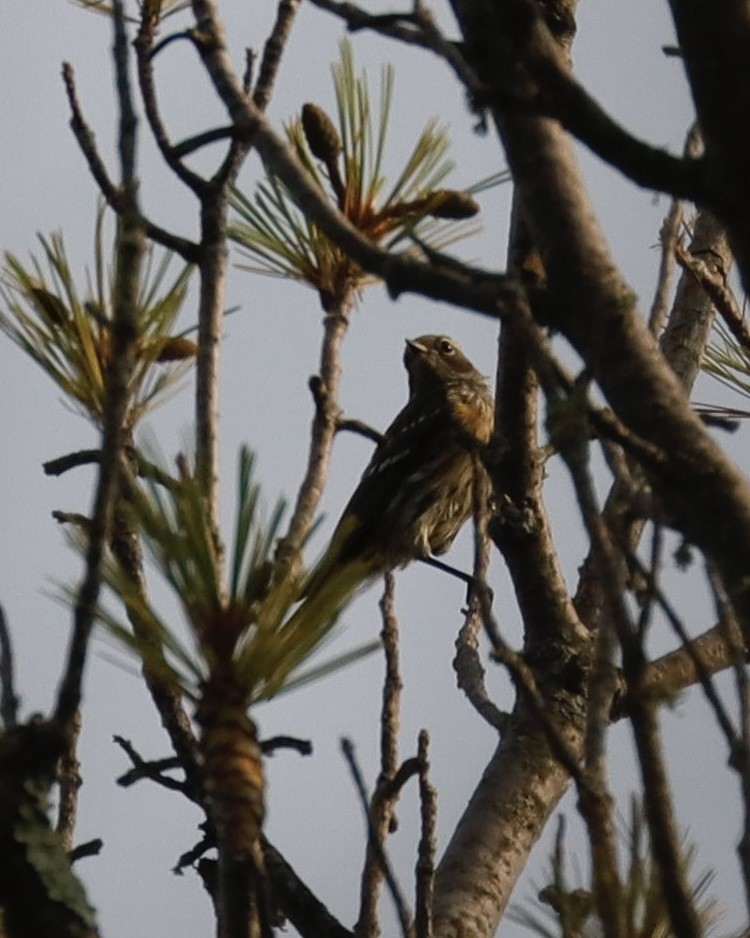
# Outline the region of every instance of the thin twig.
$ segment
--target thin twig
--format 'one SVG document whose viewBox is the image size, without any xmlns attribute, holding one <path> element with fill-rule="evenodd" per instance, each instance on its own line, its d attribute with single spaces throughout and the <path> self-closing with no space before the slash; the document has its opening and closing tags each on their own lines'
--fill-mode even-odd
<svg viewBox="0 0 750 938">
<path fill-rule="evenodd" d="M 88 857 L 99 855 L 104 845 L 103 839 L 96 838 L 78 845 L 68 852 L 68 857 L 71 864 Z"/>
<path fill-rule="evenodd" d="M 90 171 L 107 202 L 112 207 L 119 206 L 121 198 L 121 192 L 111 180 L 96 146 L 96 137 L 84 118 L 76 90 L 74 69 L 70 63 L 64 62 L 62 66 L 62 74 L 71 113 L 70 126 L 88 165 Z"/>
<path fill-rule="evenodd" d="M 134 44 L 136 56 L 138 83 L 146 117 L 154 140 L 164 160 L 171 170 L 184 185 L 200 197 L 206 191 L 207 181 L 188 167 L 176 152 L 167 132 L 158 106 L 154 76 L 154 58 L 152 54 L 156 19 L 150 12 L 149 4 L 143 4 L 140 26 Z"/>
<path fill-rule="evenodd" d="M 174 156 L 179 159 L 183 159 L 187 156 L 206 146 L 216 142 L 227 140 L 232 138 L 235 129 L 231 125 L 201 132 L 183 140 L 178 144 L 174 144 L 171 149 Z"/>
<path fill-rule="evenodd" d="M 474 563 L 466 613 L 455 643 L 456 652 L 453 663 L 458 685 L 478 714 L 501 735 L 507 726 L 509 715 L 499 709 L 489 696 L 484 679 L 485 671 L 478 653 L 479 636 L 483 623 L 481 601 L 475 584 L 483 584 L 485 590 L 490 557 L 490 543 L 487 533 L 487 508 L 489 493 L 489 480 L 477 457 L 475 461 L 473 495 L 474 539 Z"/>
<path fill-rule="evenodd" d="M 143 622 L 137 611 L 138 604 L 129 604 L 127 614 L 135 636 L 149 648 L 149 654 L 142 659 L 142 672 L 146 685 L 186 777 L 184 791 L 185 795 L 200 804 L 202 793 L 202 777 L 200 772 L 196 738 L 191 721 L 186 711 L 182 692 L 178 684 L 167 677 L 168 669 L 161 644 L 147 624 Z M 131 583 L 134 591 L 145 602 L 147 589 L 144 573 L 144 560 L 142 546 L 125 506 L 136 497 L 135 480 L 132 474 L 132 461 L 129 461 L 121 476 L 122 504 L 118 504 L 110 544 L 111 551 Z M 129 437 L 125 442 L 128 453 L 136 453 Z"/>
<path fill-rule="evenodd" d="M 385 658 L 385 675 L 382 694 L 380 742 L 380 770 L 378 779 L 369 807 L 368 837 L 365 860 L 360 882 L 360 907 L 356 932 L 364 938 L 378 934 L 377 906 L 380 887 L 383 881 L 384 869 L 381 862 L 385 841 L 394 821 L 395 803 L 402 787 L 410 776 L 403 772 L 397 781 L 399 712 L 402 686 L 399 659 L 399 628 L 394 605 L 395 579 L 391 572 L 385 576 L 384 591 L 380 601 L 382 624 L 381 636 Z"/>
<path fill-rule="evenodd" d="M 17 726 L 19 699 L 15 692 L 14 669 L 13 649 L 3 607 L 0 605 L 0 714 L 5 731 Z"/>
<path fill-rule="evenodd" d="M 122 182 L 121 192 L 122 204 L 121 225 L 118 235 L 116 276 L 112 334 L 112 359 L 106 377 L 106 393 L 101 462 L 86 550 L 86 569 L 75 604 L 73 632 L 66 667 L 57 698 L 54 717 L 65 727 L 70 727 L 80 704 L 83 673 L 100 587 L 104 552 L 110 529 L 114 503 L 117 497 L 124 436 L 124 420 L 128 405 L 129 381 L 138 330 L 136 318 L 140 281 L 140 266 L 144 251 L 144 238 L 137 198 L 137 182 L 135 170 L 136 118 L 132 103 L 127 64 L 128 46 L 121 0 L 115 0 L 115 31 L 114 54 L 119 111 L 119 147 Z"/>
<path fill-rule="evenodd" d="M 165 770 L 184 769 L 182 760 L 178 757 L 169 757 L 157 760 L 147 761 L 142 758 L 130 741 L 116 734 L 112 739 L 126 754 L 132 763 L 134 767 L 117 779 L 117 784 L 123 787 L 129 787 L 144 779 L 152 781 L 165 788 L 187 794 L 187 788 L 186 783 L 164 775 Z"/>
<path fill-rule="evenodd" d="M 670 297 L 674 268 L 674 253 L 678 242 L 683 216 L 683 201 L 674 198 L 662 224 L 659 236 L 660 260 L 655 291 L 649 315 L 649 328 L 656 337 L 660 337 L 669 315 Z"/>
<path fill-rule="evenodd" d="M 739 775 L 743 796 L 744 821 L 742 834 L 737 849 L 742 869 L 746 906 L 750 911 L 750 684 L 745 666 L 742 644 L 736 639 L 741 633 L 733 605 L 728 595 L 718 570 L 710 562 L 707 566 L 707 571 L 721 628 L 725 634 L 726 640 L 733 651 L 733 667 L 740 711 L 740 730 L 729 762 Z"/>
<path fill-rule="evenodd" d="M 348 327 L 350 313 L 355 297 L 354 291 L 349 287 L 339 296 L 330 298 L 329 305 L 324 321 L 324 333 L 321 347 L 319 373 L 311 379 L 310 386 L 316 406 L 312 424 L 306 471 L 298 492 L 296 503 L 285 535 L 277 547 L 277 561 L 282 569 L 293 569 L 297 563 L 302 546 L 311 529 L 328 475 L 333 444 L 340 415 L 339 394 L 341 375 L 341 350 Z"/>
<path fill-rule="evenodd" d="M 476 585 L 481 604 L 484 629 L 491 643 L 493 659 L 505 667 L 519 692 L 523 695 L 532 712 L 538 721 L 553 754 L 560 764 L 581 788 L 586 788 L 588 783 L 575 752 L 569 746 L 560 729 L 550 716 L 550 711 L 540 691 L 533 672 L 524 659 L 523 655 L 514 650 L 503 638 L 497 621 L 492 613 L 490 595 L 487 588 L 478 583 Z"/>
<path fill-rule="evenodd" d="M 697 938 L 700 933 L 697 915 L 681 862 L 680 841 L 660 742 L 655 703 L 643 692 L 642 683 L 646 660 L 642 644 L 632 623 L 624 599 L 624 568 L 598 505 L 587 459 L 588 453 L 579 446 L 571 446 L 561 450 L 571 475 L 582 518 L 591 542 L 595 561 L 598 567 L 608 614 L 611 618 L 622 649 L 624 670 L 632 703 L 631 716 L 645 794 L 645 806 L 654 853 L 658 864 L 670 917 L 676 933 Z M 621 888 L 616 865 L 616 842 L 605 792 L 598 788 L 599 804 L 610 818 L 609 826 L 602 824 L 602 816 L 594 815 L 595 824 L 589 824 L 589 834 L 592 840 L 597 902 L 600 912 L 609 911 L 609 916 L 602 916 L 606 935 L 614 937 L 624 934 L 622 917 L 611 913 L 621 909 Z"/>
<path fill-rule="evenodd" d="M 658 338 L 661 334 L 669 316 L 669 300 L 675 263 L 674 250 L 679 241 L 679 237 L 684 211 L 684 203 L 678 199 L 673 199 L 660 231 L 659 239 L 660 253 L 660 261 L 655 292 L 649 316 L 649 326 L 653 334 Z M 699 156 L 701 137 L 698 127 L 694 123 L 686 136 L 683 154 L 686 158 Z"/>
<path fill-rule="evenodd" d="M 420 768 L 417 757 L 412 757 L 406 759 L 400 764 L 391 778 L 383 780 L 379 779 L 379 789 L 373 797 L 374 801 L 379 794 L 384 801 L 395 801 L 411 778 L 418 776 Z M 393 816 L 388 830 L 392 833 L 396 826 L 396 820 Z"/>
<path fill-rule="evenodd" d="M 353 932 L 343 926 L 328 910 L 300 879 L 290 865 L 272 844 L 262 837 L 261 841 L 264 855 L 265 865 L 274 897 L 284 915 L 301 936 L 314 936 L 314 938 L 353 938 Z"/>
<path fill-rule="evenodd" d="M 76 711 L 66 738 L 65 750 L 59 761 L 57 775 L 59 790 L 57 823 L 56 828 L 61 838 L 63 848 L 69 852 L 72 848 L 73 838 L 77 816 L 78 796 L 82 784 L 82 780 L 77 752 L 78 741 L 82 722 L 80 711 Z"/>
<path fill-rule="evenodd" d="M 361 771 L 356 758 L 354 746 L 350 740 L 344 738 L 341 742 L 341 749 L 348 766 L 358 794 L 359 800 L 367 821 L 369 835 L 368 839 L 375 844 L 379 862 L 388 888 L 395 906 L 403 938 L 409 938 L 411 917 L 400 887 L 392 870 L 384 849 L 382 845 L 378 844 L 371 830 L 369 800 Z M 358 928 L 355 933 L 360 934 Z"/>
<path fill-rule="evenodd" d="M 343 19 L 351 32 L 367 29 L 379 34 L 432 52 L 446 62 L 465 89 L 476 99 L 486 95 L 487 89 L 462 55 L 458 45 L 446 39 L 436 26 L 431 11 L 423 4 L 415 1 L 413 12 L 409 14 L 397 14 L 373 15 L 352 3 L 333 0 L 313 0 L 313 4 Z"/>
<path fill-rule="evenodd" d="M 56 476 L 60 476 L 74 468 L 86 465 L 99 464 L 101 461 L 101 449 L 87 449 L 73 452 L 46 462 L 42 464 L 43 471 L 47 475 Z"/>
<path fill-rule="evenodd" d="M 351 432 L 362 436 L 378 445 L 383 439 L 383 434 L 364 422 L 357 419 L 340 417 L 336 423 L 336 432 Z"/>
<path fill-rule="evenodd" d="M 265 44 L 257 81 L 253 93 L 253 102 L 260 110 L 265 110 L 271 98 L 282 55 L 292 29 L 301 0 L 279 0 L 276 20 L 269 36 Z"/>
<path fill-rule="evenodd" d="M 69 524 L 79 528 L 86 533 L 90 532 L 91 526 L 91 519 L 79 513 L 73 512 L 67 512 L 59 510 L 52 510 L 51 517 L 60 524 Z"/>
<path fill-rule="evenodd" d="M 60 476 L 73 469 L 86 465 L 93 465 L 101 463 L 101 449 L 84 449 L 44 462 L 42 466 L 44 474 L 52 476 Z M 132 446 L 125 446 L 126 452 L 129 460 L 134 461 L 138 477 L 150 479 L 167 488 L 172 488 L 177 484 L 175 479 L 158 466 L 146 459 Z"/>
<path fill-rule="evenodd" d="M 124 208 L 123 191 L 111 181 L 105 165 L 97 150 L 95 136 L 85 119 L 77 95 L 74 70 L 66 61 L 62 67 L 62 74 L 71 113 L 70 126 L 92 175 L 107 203 L 116 213 L 121 214 Z M 199 258 L 199 247 L 194 242 L 176 235 L 144 218 L 142 220 L 145 234 L 153 241 L 175 252 L 188 262 L 195 263 Z"/>
<path fill-rule="evenodd" d="M 415 938 L 432 938 L 432 915 L 436 846 L 437 806 L 437 791 L 429 779 L 429 735 L 425 729 L 419 732 L 418 747 L 420 810 L 420 834 L 416 872 L 415 916 L 414 929 Z"/>
<path fill-rule="evenodd" d="M 313 750 L 313 746 L 311 740 L 301 739 L 285 735 L 279 735 L 262 740 L 260 744 L 263 755 L 272 755 L 281 750 L 292 750 L 303 756 L 308 756 L 312 754 Z"/>
<path fill-rule="evenodd" d="M 750 328 L 738 304 L 733 292 L 726 282 L 726 272 L 720 267 L 712 266 L 705 260 L 692 254 L 678 243 L 674 247 L 676 259 L 683 269 L 689 272 L 705 291 L 737 342 L 746 352 L 750 351 Z"/>
<path fill-rule="evenodd" d="M 380 771 L 384 776 L 392 777 L 396 770 L 398 762 L 398 737 L 401 693 L 403 686 L 400 672 L 399 649 L 399 626 L 395 611 L 395 576 L 389 572 L 384 576 L 384 591 L 380 601 L 382 624 L 381 638 L 383 645 L 386 667 L 382 698 L 381 721 Z"/>
<path fill-rule="evenodd" d="M 627 559 L 629 564 L 646 583 L 648 591 L 655 599 L 673 630 L 679 639 L 685 652 L 692 661 L 697 678 L 726 740 L 730 753 L 734 751 L 738 741 L 737 733 L 730 717 L 714 685 L 710 671 L 696 648 L 679 616 L 656 582 L 651 571 L 647 570 L 634 552 L 627 552 Z M 649 694 L 655 698 L 654 688 L 649 687 Z M 730 632 L 726 631 L 725 636 L 730 641 Z M 709 571 L 709 580 L 712 581 L 712 576 Z"/>
</svg>

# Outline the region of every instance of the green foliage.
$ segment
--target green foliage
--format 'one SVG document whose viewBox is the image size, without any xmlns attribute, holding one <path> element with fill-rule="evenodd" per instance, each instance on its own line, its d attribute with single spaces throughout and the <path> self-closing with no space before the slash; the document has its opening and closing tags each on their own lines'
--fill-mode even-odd
<svg viewBox="0 0 750 938">
<path fill-rule="evenodd" d="M 622 896 L 624 925 L 626 938 L 672 938 L 668 908 L 662 890 L 657 864 L 652 855 L 642 807 L 634 797 L 631 806 L 631 816 L 627 831 L 623 837 L 627 853 Z M 510 911 L 510 918 L 544 938 L 571 938 L 601 932 L 593 925 L 597 917 L 592 891 L 582 888 L 572 888 L 566 877 L 565 868 L 564 822 L 561 818 L 554 850 L 550 858 L 550 882 L 538 894 L 538 901 L 517 906 Z M 719 906 L 706 894 L 714 877 L 710 871 L 694 877 L 691 887 L 693 900 L 706 936 L 720 919 Z M 683 861 L 686 872 L 695 864 L 696 850 L 686 841 L 683 848 Z"/>
<path fill-rule="evenodd" d="M 116 253 L 108 264 L 104 256 L 104 212 L 100 210 L 94 232 L 94 278 L 87 272 L 85 290 L 79 290 L 70 267 L 61 233 L 39 237 L 43 253 L 42 259 L 32 256 L 29 266 L 6 252 L 0 282 L 0 328 L 49 375 L 69 403 L 100 426 L 104 414 L 105 378 L 111 355 L 112 310 L 115 300 L 114 268 Z M 138 300 L 137 319 L 139 326 L 135 365 L 129 379 L 127 426 L 130 430 L 144 414 L 166 398 L 186 369 L 185 355 L 171 356 L 168 349 L 176 341 L 171 334 L 186 295 L 191 268 L 184 264 L 175 276 L 167 279 L 173 255 L 152 247 L 149 253 Z"/>
<path fill-rule="evenodd" d="M 229 558 L 229 589 L 223 589 L 220 565 L 200 486 L 192 476 L 185 474 L 166 488 L 151 481 L 135 496 L 128 512 L 133 528 L 138 531 L 155 566 L 181 606 L 193 646 L 186 645 L 142 590 L 112 558 L 105 569 L 105 582 L 124 603 L 130 619 L 139 623 L 138 634 L 103 606 L 98 611 L 99 618 L 112 635 L 137 653 L 146 665 L 197 701 L 201 688 L 210 677 L 221 674 L 243 690 L 248 704 L 273 697 L 282 690 L 316 679 L 375 650 L 380 644 L 371 644 L 303 673 L 302 668 L 334 625 L 341 606 L 332 601 L 314 620 L 306 619 L 304 629 L 292 611 L 297 602 L 299 586 L 294 576 L 275 582 L 272 551 L 286 505 L 279 500 L 266 520 L 262 516 L 259 487 L 253 480 L 253 456 L 244 446 L 240 452 L 238 471 L 238 499 L 234 541 Z M 160 648 L 165 657 L 153 651 Z"/>
<path fill-rule="evenodd" d="M 394 181 L 388 184 L 384 168 L 394 82 L 394 69 L 389 65 L 382 70 L 378 106 L 373 108 L 366 74 L 357 76 L 350 44 L 342 41 L 340 62 L 332 68 L 337 110 L 337 125 L 316 105 L 304 105 L 301 119 L 293 120 L 285 130 L 297 156 L 317 186 L 332 197 L 348 220 L 370 239 L 390 249 L 413 233 L 438 250 L 479 230 L 476 223 L 465 221 L 480 210 L 469 194 L 490 187 L 508 176 L 501 174 L 461 193 L 437 188 L 455 166 L 446 156 L 450 146 L 447 131 L 433 119 L 424 127 Z M 249 197 L 236 189 L 231 200 L 237 215 L 229 234 L 249 260 L 244 269 L 304 281 L 323 294 L 336 295 L 348 287 L 359 289 L 374 281 L 339 249 L 295 206 L 283 184 L 271 175 Z M 447 197 L 462 196 L 460 213 L 447 215 L 445 207 Z"/>
</svg>

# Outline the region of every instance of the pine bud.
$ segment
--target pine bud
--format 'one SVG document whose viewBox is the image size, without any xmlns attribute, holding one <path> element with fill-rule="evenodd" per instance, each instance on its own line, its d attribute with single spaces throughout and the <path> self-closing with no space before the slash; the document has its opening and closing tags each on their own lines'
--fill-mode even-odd
<svg viewBox="0 0 750 938">
<path fill-rule="evenodd" d="M 32 295 L 39 310 L 50 325 L 58 327 L 63 325 L 69 320 L 69 313 L 63 302 L 55 295 L 40 287 L 35 287 L 31 289 Z"/>
<path fill-rule="evenodd" d="M 313 155 L 322 161 L 327 165 L 335 162 L 342 150 L 342 145 L 340 137 L 332 121 L 323 109 L 313 103 L 305 103 L 302 109 L 302 125 L 306 140 Z"/>
<path fill-rule="evenodd" d="M 156 358 L 157 362 L 166 362 L 182 360 L 197 356 L 198 347 L 196 343 L 184 337 L 170 337 L 165 340 Z"/>
<path fill-rule="evenodd" d="M 476 215 L 480 210 L 480 206 L 468 193 L 444 189 L 433 191 L 429 197 L 430 207 L 428 213 L 431 217 L 456 220 L 470 218 Z"/>
</svg>

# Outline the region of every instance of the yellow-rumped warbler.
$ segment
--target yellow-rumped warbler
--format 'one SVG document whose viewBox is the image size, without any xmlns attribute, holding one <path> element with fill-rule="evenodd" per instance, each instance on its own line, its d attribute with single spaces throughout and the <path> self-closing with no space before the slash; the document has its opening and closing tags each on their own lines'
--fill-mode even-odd
<svg viewBox="0 0 750 938">
<path fill-rule="evenodd" d="M 409 376 L 409 401 L 385 432 L 344 511 L 325 553 L 310 574 L 303 588 L 307 602 L 327 592 L 332 603 L 341 605 L 365 581 L 415 560 L 444 554 L 471 513 L 475 466 L 472 450 L 479 444 L 488 443 L 493 427 L 494 403 L 488 384 L 451 338 L 440 335 L 426 335 L 407 342 L 403 360 Z"/>
</svg>

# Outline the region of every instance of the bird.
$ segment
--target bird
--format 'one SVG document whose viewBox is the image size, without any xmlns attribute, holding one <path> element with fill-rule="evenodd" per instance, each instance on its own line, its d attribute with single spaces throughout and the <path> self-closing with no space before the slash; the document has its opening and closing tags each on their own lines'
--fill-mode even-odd
<svg viewBox="0 0 750 938">
<path fill-rule="evenodd" d="M 426 335 L 407 340 L 403 361 L 408 375 L 409 399 L 385 432 L 341 516 L 325 552 L 304 581 L 305 602 L 340 609 L 353 592 L 376 577 L 420 559 L 442 565 L 434 559 L 445 553 L 472 512 L 476 448 L 488 443 L 493 430 L 494 400 L 487 381 L 463 353 L 457 342 L 446 335 Z"/>
</svg>

